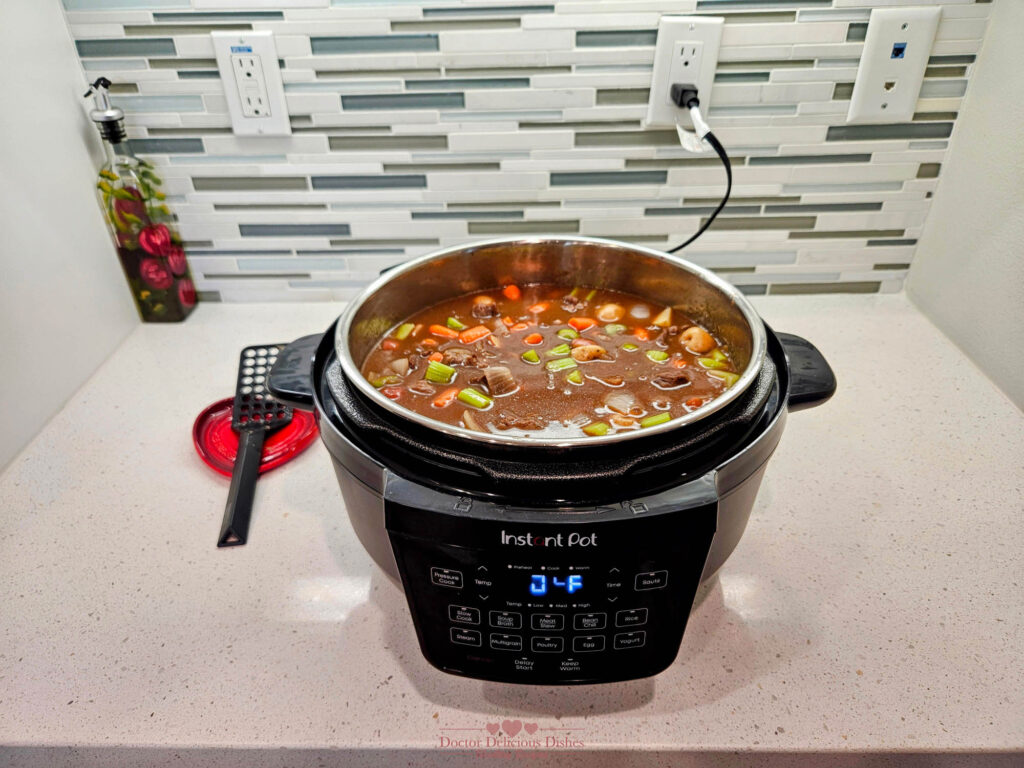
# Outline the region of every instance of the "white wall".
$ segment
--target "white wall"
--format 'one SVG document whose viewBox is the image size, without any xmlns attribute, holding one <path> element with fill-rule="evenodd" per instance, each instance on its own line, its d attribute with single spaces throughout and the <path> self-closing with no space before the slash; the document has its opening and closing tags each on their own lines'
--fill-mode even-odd
<svg viewBox="0 0 1024 768">
<path fill-rule="evenodd" d="M 0 72 L 5 73 L 0 114 L 0 382 L 0 468 L 6 465 L 139 322 L 93 192 L 101 149 L 94 128 L 81 109 L 79 98 L 85 89 L 82 73 L 58 0 L 3 0 L 0 9 Z"/>
<path fill-rule="evenodd" d="M 1018 406 L 1024 408 L 1024 67 L 1019 56 L 1024 35 L 1024 3 L 1019 0 L 996 0 L 983 47 L 952 139 L 951 150 L 908 278 L 907 291 L 914 302 L 1001 387 Z"/>
</svg>

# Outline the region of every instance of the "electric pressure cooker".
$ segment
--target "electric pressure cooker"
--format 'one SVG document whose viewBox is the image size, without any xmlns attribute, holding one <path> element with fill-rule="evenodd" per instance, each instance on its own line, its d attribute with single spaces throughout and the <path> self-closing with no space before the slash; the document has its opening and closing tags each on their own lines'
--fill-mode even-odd
<svg viewBox="0 0 1024 768">
<path fill-rule="evenodd" d="M 424 657 L 441 671 L 485 680 L 529 684 L 603 683 L 653 676 L 674 662 L 698 586 L 720 569 L 744 532 L 766 464 L 781 437 L 787 412 L 820 404 L 834 394 L 836 378 L 819 352 L 807 340 L 768 329 L 742 293 L 707 270 L 665 253 L 612 241 L 586 238 L 540 238 L 490 241 L 436 252 L 387 271 L 357 298 L 325 333 L 300 339 L 281 352 L 268 386 L 280 400 L 315 412 L 354 531 L 377 565 L 403 587 Z M 376 391 L 359 372 L 360 363 L 385 330 L 426 306 L 473 291 L 498 287 L 511 282 L 608 287 L 670 306 L 699 321 L 728 346 L 741 377 L 726 393 L 695 411 L 653 428 L 603 437 L 543 439 L 473 431 L 435 421 L 402 408 Z"/>
</svg>

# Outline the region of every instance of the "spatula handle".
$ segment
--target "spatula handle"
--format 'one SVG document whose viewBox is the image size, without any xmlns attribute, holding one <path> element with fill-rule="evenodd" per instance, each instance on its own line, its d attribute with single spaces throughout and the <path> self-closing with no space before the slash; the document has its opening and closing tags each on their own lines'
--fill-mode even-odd
<svg viewBox="0 0 1024 768">
<path fill-rule="evenodd" d="M 238 454 L 234 465 L 224 517 L 217 547 L 240 546 L 246 543 L 265 435 L 265 431 L 261 430 L 243 430 L 240 435 Z"/>
</svg>

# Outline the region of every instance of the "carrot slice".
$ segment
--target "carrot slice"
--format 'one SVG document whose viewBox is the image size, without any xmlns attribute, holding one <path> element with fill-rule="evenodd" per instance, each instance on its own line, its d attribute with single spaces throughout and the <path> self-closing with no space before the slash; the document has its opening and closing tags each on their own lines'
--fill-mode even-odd
<svg viewBox="0 0 1024 768">
<path fill-rule="evenodd" d="M 442 408 L 448 405 L 454 401 L 460 391 L 458 387 L 453 387 L 445 391 L 432 402 L 435 407 Z"/>
<path fill-rule="evenodd" d="M 390 399 L 394 400 L 398 399 L 401 395 L 402 391 L 402 387 L 386 387 L 380 390 L 384 395 Z"/>
<path fill-rule="evenodd" d="M 437 340 L 430 338 L 425 338 L 420 343 L 424 346 L 437 346 L 438 343 Z"/>
<path fill-rule="evenodd" d="M 580 332 L 582 332 L 598 324 L 597 321 L 591 318 L 585 317 L 573 317 L 568 321 L 568 325 Z"/>
<path fill-rule="evenodd" d="M 520 322 L 513 325 L 508 329 L 513 332 L 518 332 L 526 330 L 530 327 L 530 324 L 525 322 Z"/>
<path fill-rule="evenodd" d="M 434 324 L 429 327 L 430 333 L 436 336 L 440 336 L 446 338 L 453 339 L 458 337 L 458 333 L 442 325 Z"/>
<path fill-rule="evenodd" d="M 532 314 L 537 314 L 541 313 L 545 311 L 549 308 L 549 302 L 538 302 L 527 309 L 528 312 Z"/>
<path fill-rule="evenodd" d="M 443 359 L 443 354 L 440 352 L 435 352 L 428 357 L 428 361 L 441 362 Z"/>
<path fill-rule="evenodd" d="M 399 344 L 398 340 L 390 339 L 386 339 L 381 342 L 381 348 L 385 350 L 393 350 L 398 348 Z"/>
<path fill-rule="evenodd" d="M 478 326 L 461 331 L 458 335 L 459 340 L 463 343 L 468 344 L 484 338 L 491 334 L 491 330 L 482 324 Z"/>
<path fill-rule="evenodd" d="M 539 333 L 533 333 L 526 336 L 523 340 L 526 344 L 533 345 L 540 345 L 543 341 L 543 336 Z"/>
<path fill-rule="evenodd" d="M 506 327 L 511 328 L 515 324 L 515 320 L 509 316 L 502 317 L 502 321 Z"/>
<path fill-rule="evenodd" d="M 505 297 L 511 300 L 517 300 L 521 298 L 521 290 L 513 284 L 505 286 L 502 292 Z"/>
<path fill-rule="evenodd" d="M 702 398 L 696 397 L 688 399 L 685 403 L 687 407 L 695 408 L 701 406 L 704 402 Z"/>
<path fill-rule="evenodd" d="M 676 358 L 671 361 L 671 365 L 678 368 L 685 368 L 686 364 L 685 360 L 681 358 Z"/>
<path fill-rule="evenodd" d="M 639 327 L 634 330 L 633 335 L 638 339 L 646 341 L 650 339 L 650 333 L 644 328 Z"/>
</svg>

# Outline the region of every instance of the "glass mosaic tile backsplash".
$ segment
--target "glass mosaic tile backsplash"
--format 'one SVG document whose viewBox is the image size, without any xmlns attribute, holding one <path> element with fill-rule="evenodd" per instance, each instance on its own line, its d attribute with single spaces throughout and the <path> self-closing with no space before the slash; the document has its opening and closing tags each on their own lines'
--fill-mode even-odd
<svg viewBox="0 0 1024 768">
<path fill-rule="evenodd" d="M 86 76 L 108 75 L 115 83 L 113 100 L 127 112 L 133 149 L 160 166 L 203 296 L 228 301 L 348 299 L 387 266 L 442 247 L 493 237 L 571 234 L 606 237 L 662 248 L 681 242 L 712 212 L 725 187 L 718 158 L 685 154 L 673 130 L 643 130 L 658 20 L 661 13 L 721 14 L 726 20 L 708 120 L 732 156 L 735 179 L 731 203 L 708 232 L 683 255 L 718 272 L 749 294 L 898 291 L 912 259 L 985 30 L 990 5 L 985 2 L 905 0 L 608 0 L 604 2 L 507 0 L 336 0 L 328 7 L 310 9 L 308 0 L 243 11 L 194 11 L 189 0 L 63 0 Z M 941 5 L 943 13 L 915 115 L 909 124 L 847 125 L 845 120 L 871 6 Z M 233 137 L 209 33 L 223 28 L 274 31 L 294 134 L 286 139 Z"/>
</svg>

